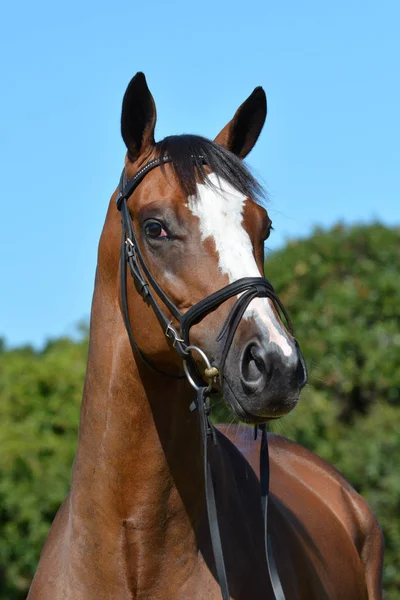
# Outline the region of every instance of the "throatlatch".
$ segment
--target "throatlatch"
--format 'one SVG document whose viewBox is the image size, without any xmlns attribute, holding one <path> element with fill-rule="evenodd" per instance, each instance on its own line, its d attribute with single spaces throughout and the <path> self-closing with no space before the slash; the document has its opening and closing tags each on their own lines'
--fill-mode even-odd
<svg viewBox="0 0 400 600">
<path fill-rule="evenodd" d="M 212 545 L 217 574 L 223 600 L 229 600 L 230 596 L 219 529 L 211 464 L 209 458 L 209 450 L 212 444 L 218 446 L 217 433 L 210 420 L 210 397 L 215 376 L 222 378 L 224 365 L 236 331 L 249 304 L 256 298 L 267 297 L 272 301 L 277 311 L 285 317 L 289 331 L 293 334 L 293 328 L 287 313 L 269 281 L 262 277 L 252 277 L 242 278 L 228 285 L 205 298 L 190 308 L 186 313 L 182 314 L 164 292 L 152 275 L 145 261 L 140 249 L 127 203 L 129 198 L 148 172 L 158 166 L 172 161 L 167 155 L 150 161 L 128 181 L 125 168 L 122 172 L 116 202 L 122 218 L 122 230 L 120 264 L 121 301 L 123 317 L 132 349 L 147 366 L 163 376 L 178 379 L 187 378 L 196 391 L 196 397 L 190 407 L 190 411 L 198 410 L 203 448 L 203 460 L 207 511 Z M 127 264 L 136 289 L 146 303 L 151 306 L 164 332 L 183 361 L 184 374 L 178 375 L 165 372 L 158 367 L 142 352 L 134 338 L 129 317 L 127 287 Z M 206 355 L 200 348 L 190 345 L 190 328 L 227 300 L 240 294 L 217 337 L 217 341 L 223 343 L 220 361 L 217 367 L 211 365 Z M 273 555 L 267 527 L 268 517 L 269 471 L 268 439 L 265 425 L 256 426 L 255 433 L 261 428 L 260 468 L 261 502 L 264 524 L 266 558 L 271 583 L 276 600 L 286 600 Z M 193 352 L 199 354 L 205 365 L 204 374 L 200 373 L 193 356 Z M 156 295 L 180 326 L 176 329 L 171 320 L 160 306 Z"/>
</svg>

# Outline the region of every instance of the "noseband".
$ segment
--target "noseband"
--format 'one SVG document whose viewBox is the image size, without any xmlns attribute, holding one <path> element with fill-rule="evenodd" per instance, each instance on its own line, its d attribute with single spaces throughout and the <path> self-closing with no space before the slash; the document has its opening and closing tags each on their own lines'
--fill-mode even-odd
<svg viewBox="0 0 400 600">
<path fill-rule="evenodd" d="M 216 431 L 210 420 L 210 395 L 215 376 L 222 378 L 225 362 L 236 331 L 249 304 L 256 298 L 270 298 L 278 313 L 284 314 L 289 330 L 293 335 L 293 327 L 286 311 L 269 281 L 262 277 L 248 277 L 239 279 L 203 299 L 183 314 L 178 309 L 164 292 L 152 275 L 145 261 L 137 239 L 127 203 L 129 198 L 147 174 L 156 167 L 173 161 L 167 155 L 150 161 L 128 181 L 125 168 L 122 172 L 116 199 L 117 207 L 121 213 L 122 223 L 121 251 L 120 255 L 121 301 L 123 317 L 132 348 L 151 369 L 164 376 L 179 379 L 187 377 L 196 391 L 196 398 L 189 409 L 199 411 L 203 445 L 203 455 L 207 511 L 215 563 L 223 600 L 230 599 L 217 516 L 214 488 L 210 462 L 208 458 L 210 445 L 217 445 Z M 127 263 L 136 289 L 146 303 L 151 306 L 165 334 L 183 361 L 185 375 L 177 375 L 165 372 L 158 367 L 142 352 L 134 338 L 129 317 L 127 287 Z M 222 344 L 221 356 L 217 366 L 212 367 L 203 351 L 195 346 L 191 346 L 189 338 L 191 327 L 200 322 L 203 318 L 229 299 L 240 294 L 229 313 L 216 340 Z M 266 428 L 264 424 L 255 427 L 255 439 L 259 428 L 261 432 L 260 471 L 261 500 L 264 518 L 264 528 L 266 557 L 271 583 L 276 600 L 285 600 L 284 594 L 274 559 L 267 528 L 269 481 L 269 460 Z M 204 374 L 209 383 L 205 382 L 192 355 L 193 351 L 201 355 L 206 367 Z M 178 328 L 174 327 L 170 318 L 159 305 L 158 298 L 178 323 Z"/>
</svg>

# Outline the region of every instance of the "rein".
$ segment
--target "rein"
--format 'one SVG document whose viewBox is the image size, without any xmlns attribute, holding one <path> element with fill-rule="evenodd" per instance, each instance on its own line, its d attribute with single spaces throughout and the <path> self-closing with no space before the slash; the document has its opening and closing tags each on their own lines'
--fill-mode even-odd
<svg viewBox="0 0 400 600">
<path fill-rule="evenodd" d="M 186 313 L 182 314 L 164 292 L 152 275 L 141 252 L 127 203 L 129 198 L 148 172 L 171 161 L 171 157 L 163 156 L 150 161 L 128 181 L 125 168 L 123 169 L 116 199 L 117 207 L 121 214 L 122 226 L 120 265 L 121 304 L 124 321 L 132 349 L 149 368 L 166 377 L 177 379 L 187 378 L 196 391 L 196 397 L 190 406 L 190 411 L 199 411 L 203 453 L 203 462 L 205 482 L 206 504 L 212 545 L 218 580 L 223 600 L 229 600 L 230 597 L 218 521 L 214 486 L 209 455 L 209 447 L 218 445 L 216 431 L 210 420 L 210 397 L 214 380 L 218 376 L 222 379 L 224 366 L 236 331 L 249 304 L 256 298 L 267 297 L 272 301 L 277 311 L 285 316 L 289 332 L 293 335 L 293 327 L 286 311 L 269 281 L 262 277 L 248 277 L 242 278 L 213 293 L 191 307 Z M 185 374 L 179 375 L 165 372 L 159 368 L 141 351 L 133 335 L 129 317 L 127 287 L 127 265 L 128 265 L 136 290 L 153 310 L 167 338 L 169 338 L 182 360 Z M 207 315 L 229 299 L 241 294 L 230 311 L 217 337 L 217 341 L 222 343 L 222 352 L 218 367 L 212 366 L 204 352 L 199 348 L 190 345 L 189 336 L 191 327 L 199 322 Z M 260 469 L 261 503 L 264 521 L 264 534 L 267 565 L 275 600 L 286 600 L 275 562 L 268 533 L 269 460 L 266 424 L 255 426 L 255 438 L 261 429 Z M 193 351 L 200 355 L 206 366 L 204 376 L 208 383 L 203 378 L 192 355 Z M 178 331 L 159 304 L 157 297 L 168 310 L 179 325 Z"/>
</svg>

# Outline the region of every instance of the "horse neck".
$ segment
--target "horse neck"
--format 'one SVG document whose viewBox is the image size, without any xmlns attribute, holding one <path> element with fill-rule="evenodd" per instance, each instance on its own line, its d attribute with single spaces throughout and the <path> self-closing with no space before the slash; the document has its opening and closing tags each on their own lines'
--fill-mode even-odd
<svg viewBox="0 0 400 600">
<path fill-rule="evenodd" d="M 204 513 L 204 500 L 198 416 L 188 410 L 194 394 L 186 381 L 169 379 L 152 372 L 148 367 L 135 362 L 118 304 L 118 287 L 116 281 L 105 273 L 100 262 L 97 271 L 91 318 L 89 352 L 80 423 L 79 438 L 70 497 L 72 514 L 79 520 L 79 531 L 90 527 L 93 543 L 105 543 L 104 528 L 115 524 L 115 534 L 120 540 L 120 528 L 129 527 L 129 545 L 134 548 L 139 542 L 152 552 L 152 544 L 144 544 L 143 537 L 158 537 L 158 545 L 174 530 L 173 537 L 184 541 L 186 554 L 191 541 L 196 553 L 196 531 Z M 102 532 L 99 540 L 93 540 L 93 529 Z"/>
</svg>

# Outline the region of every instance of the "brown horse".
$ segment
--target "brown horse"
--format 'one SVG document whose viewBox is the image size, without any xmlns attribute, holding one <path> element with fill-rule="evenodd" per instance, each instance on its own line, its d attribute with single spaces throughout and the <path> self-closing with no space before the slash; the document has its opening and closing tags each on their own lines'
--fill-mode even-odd
<svg viewBox="0 0 400 600">
<path fill-rule="evenodd" d="M 32 600 L 213 600 L 221 597 L 215 566 L 206 511 L 199 414 L 189 410 L 194 390 L 182 373 L 182 360 L 160 326 L 155 312 L 142 298 L 147 288 L 129 277 L 126 290 L 128 317 L 135 345 L 132 349 L 124 320 L 120 276 L 121 217 L 115 205 L 116 191 L 110 204 L 100 241 L 90 329 L 90 344 L 77 450 L 70 491 L 53 522 L 28 598 Z M 266 118 L 266 99 L 263 90 L 257 87 L 213 142 L 196 136 L 175 136 L 155 144 L 156 107 L 142 73 L 134 76 L 123 99 L 122 135 L 128 149 L 125 165 L 127 179 L 137 175 L 148 162 L 168 155 L 171 161 L 151 170 L 132 193 L 127 204 L 142 257 L 163 292 L 184 315 L 200 300 L 242 278 L 260 277 L 263 273 L 263 244 L 272 225 L 265 210 L 256 200 L 259 188 L 241 161 L 253 148 Z M 367 504 L 332 467 L 298 445 L 276 436 L 270 436 L 271 476 L 270 537 L 286 600 L 361 600 L 381 598 L 382 538 L 378 523 Z M 279 318 L 274 301 L 256 296 L 242 311 L 220 375 L 224 396 L 239 419 L 256 424 L 285 414 L 295 406 L 307 376 L 296 343 Z M 222 428 L 218 436 L 220 451 L 211 457 L 223 550 L 231 599 L 240 600 L 266 600 L 274 598 L 266 565 L 257 460 L 258 442 L 242 441 L 247 428 Z M 229 298 L 192 325 L 189 342 L 203 349 L 214 365 L 221 362 L 220 330 L 244 293 Z M 172 327 L 178 331 L 177 317 L 161 302 Z"/>
</svg>

